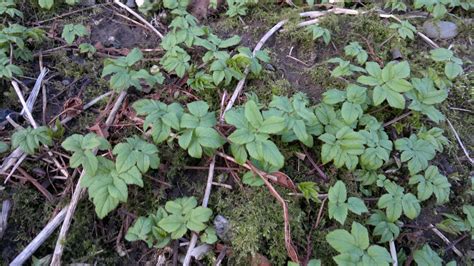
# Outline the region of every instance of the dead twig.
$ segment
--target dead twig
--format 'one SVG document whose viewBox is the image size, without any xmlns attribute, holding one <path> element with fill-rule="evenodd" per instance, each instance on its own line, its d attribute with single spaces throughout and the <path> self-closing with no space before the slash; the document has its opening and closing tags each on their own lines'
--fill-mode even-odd
<svg viewBox="0 0 474 266">
<path fill-rule="evenodd" d="M 431 230 L 446 243 L 446 244 L 451 245 L 451 241 L 445 236 L 432 224 L 430 224 Z M 458 256 L 462 258 L 463 258 L 463 254 L 453 245 L 452 248 L 453 252 Z"/>
<path fill-rule="evenodd" d="M 145 19 L 137 13 L 124 4 L 122 3 L 118 0 L 114 0 L 114 4 L 115 4 L 126 10 L 128 12 L 134 16 L 138 19 L 148 27 L 155 33 L 159 36 L 160 39 L 163 39 L 163 35 L 152 25 Z"/>
<path fill-rule="evenodd" d="M 234 104 L 236 100 L 239 96 L 241 92 L 246 81 L 246 78 L 249 72 L 249 68 L 246 68 L 244 72 L 244 76 L 238 83 L 229 101 L 221 115 L 220 120 L 220 121 L 224 121 L 224 117 L 226 112 L 231 109 Z M 276 32 L 286 23 L 289 21 L 286 19 L 279 22 L 266 33 L 260 40 L 255 47 L 253 51 L 253 57 L 260 50 L 268 39 Z"/>
<path fill-rule="evenodd" d="M 446 120 L 455 137 L 462 149 L 464 153 L 468 159 L 471 164 L 474 164 L 474 160 L 469 156 L 469 153 L 465 147 L 459 136 L 457 132 L 453 126 L 449 119 L 446 118 Z"/>
<path fill-rule="evenodd" d="M 34 178 L 27 172 L 23 169 L 20 167 L 19 166 L 17 170 L 24 176 L 24 178 L 27 180 L 41 192 L 49 202 L 53 202 L 54 200 L 54 198 L 52 194 L 45 188 Z"/>
<path fill-rule="evenodd" d="M 306 245 L 307 252 L 305 260 L 306 265 L 311 258 L 312 254 L 312 234 L 315 229 L 319 226 L 324 208 L 325 203 L 327 199 L 327 197 L 322 201 L 321 206 L 318 212 L 317 218 L 314 224 L 313 224 L 307 237 L 307 247 Z"/>
<path fill-rule="evenodd" d="M 64 219 L 68 208 L 66 206 L 46 225 L 43 229 L 33 240 L 10 264 L 11 266 L 22 265 L 31 257 L 34 253 L 49 237 L 61 223 Z"/>
<path fill-rule="evenodd" d="M 301 145 L 306 156 L 310 162 L 314 169 L 325 181 L 329 181 L 329 178 L 327 176 L 321 169 L 318 165 L 312 158 L 304 146 L 305 145 Z"/>
<path fill-rule="evenodd" d="M 396 248 L 394 240 L 392 240 L 394 239 L 390 240 L 389 245 L 390 249 L 390 253 L 393 261 L 393 266 L 398 266 L 398 260 Z"/>
<path fill-rule="evenodd" d="M 50 19 L 42 20 L 44 21 L 38 21 L 31 24 L 35 25 L 40 25 L 45 23 L 46 22 L 57 20 L 65 17 L 68 16 L 95 8 L 106 6 L 111 4 L 109 3 L 105 3 L 103 4 L 98 4 L 80 9 L 69 12 L 63 14 Z"/>
<path fill-rule="evenodd" d="M 10 200 L 4 200 L 2 204 L 2 210 L 0 216 L 0 238 L 1 240 L 6 230 L 8 223 L 7 224 L 8 220 L 9 212 L 11 207 L 11 203 Z"/>
<path fill-rule="evenodd" d="M 408 112 L 401 115 L 383 124 L 383 127 L 388 127 L 388 126 L 397 122 L 409 116 L 413 112 L 409 111 Z"/>
<path fill-rule="evenodd" d="M 32 126 L 35 130 L 38 126 L 31 113 L 28 106 L 23 97 L 23 95 L 18 85 L 15 81 L 12 81 L 12 84 L 17 95 L 20 100 L 20 101 L 24 108 L 24 111 L 28 120 Z M 43 145 L 48 154 L 51 158 L 56 166 L 66 178 L 70 176 L 68 172 L 56 159 L 53 154 L 49 149 L 48 145 Z"/>
<path fill-rule="evenodd" d="M 209 169 L 207 182 L 205 191 L 202 203 L 202 207 L 207 207 L 211 191 L 212 186 L 212 182 L 214 175 L 214 170 L 216 158 L 215 154 L 212 158 Z M 197 242 L 198 235 L 195 233 L 193 233 L 191 239 L 189 243 L 188 249 L 184 260 L 183 265 L 186 266 L 190 265 L 192 254 L 192 252 Z"/>
</svg>

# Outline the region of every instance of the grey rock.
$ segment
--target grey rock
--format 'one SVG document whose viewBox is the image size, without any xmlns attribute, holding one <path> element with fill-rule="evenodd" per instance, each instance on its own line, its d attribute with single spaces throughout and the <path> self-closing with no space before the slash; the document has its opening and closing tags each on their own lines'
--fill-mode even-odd
<svg viewBox="0 0 474 266">
<path fill-rule="evenodd" d="M 226 242 L 230 241 L 232 237 L 231 234 L 231 228 L 230 223 L 225 217 L 221 215 L 217 215 L 214 220 L 214 224 L 217 236 L 222 240 Z"/>
<path fill-rule="evenodd" d="M 450 39 L 455 37 L 458 33 L 458 28 L 456 24 L 452 22 L 444 21 L 426 21 L 423 25 L 422 29 L 425 34 L 430 38 L 439 39 Z"/>
<path fill-rule="evenodd" d="M 80 3 L 81 6 L 92 6 L 97 4 L 96 1 L 97 0 L 82 0 Z"/>
<path fill-rule="evenodd" d="M 395 48 L 391 50 L 392 59 L 394 60 L 398 60 L 403 59 L 403 56 L 401 52 L 398 48 Z"/>
<path fill-rule="evenodd" d="M 126 5 L 131 8 L 132 8 L 136 7 L 135 0 L 127 0 Z"/>
</svg>

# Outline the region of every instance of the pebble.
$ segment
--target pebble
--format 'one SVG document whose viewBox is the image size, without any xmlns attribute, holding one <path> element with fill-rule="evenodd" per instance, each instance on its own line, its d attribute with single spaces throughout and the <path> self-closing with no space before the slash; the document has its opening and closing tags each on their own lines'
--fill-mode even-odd
<svg viewBox="0 0 474 266">
<path fill-rule="evenodd" d="M 97 4 L 96 1 L 97 0 L 82 0 L 80 3 L 80 5 L 88 7 L 86 6 L 92 6 Z"/>
<path fill-rule="evenodd" d="M 225 217 L 221 215 L 217 215 L 214 220 L 214 224 L 217 236 L 222 240 L 225 241 L 230 241 L 231 237 L 230 226 L 230 222 Z"/>
<path fill-rule="evenodd" d="M 423 25 L 423 31 L 429 38 L 438 39 L 451 39 L 455 37 L 458 33 L 458 28 L 456 24 L 452 22 L 444 21 L 426 21 Z"/>
<path fill-rule="evenodd" d="M 131 8 L 132 8 L 136 7 L 135 0 L 127 0 L 126 5 Z"/>
</svg>

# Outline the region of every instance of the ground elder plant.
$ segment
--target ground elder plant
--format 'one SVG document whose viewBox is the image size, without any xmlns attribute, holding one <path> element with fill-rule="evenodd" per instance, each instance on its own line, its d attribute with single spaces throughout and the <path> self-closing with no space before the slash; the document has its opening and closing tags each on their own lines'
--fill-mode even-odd
<svg viewBox="0 0 474 266">
<path fill-rule="evenodd" d="M 474 232 L 474 207 L 467 203 L 451 211 L 440 206 L 455 198 L 465 200 L 451 180 L 465 186 L 466 181 L 451 173 L 435 156 L 444 151 L 451 157 L 452 149 L 444 133 L 446 116 L 441 111 L 450 91 L 459 91 L 460 76 L 464 74 L 463 63 L 450 49 L 432 49 L 423 61 L 413 53 L 404 61 L 385 62 L 387 49 L 373 44 L 371 35 L 365 42 L 351 40 L 335 41 L 333 46 L 339 57 L 318 59 L 331 68 L 331 80 L 336 80 L 333 87 L 324 88 L 320 103 L 300 92 L 272 96 L 270 101 L 261 100 L 253 91 L 238 98 L 234 107 L 224 113 L 215 102 L 202 100 L 230 92 L 240 80 L 255 78 L 279 79 L 280 73 L 264 66 L 271 62 L 268 51 L 253 51 L 244 45 L 252 34 L 241 37 L 225 29 L 225 35 L 219 36 L 207 25 L 193 16 L 187 0 L 138 1 L 139 9 L 160 26 L 167 25 L 167 32 L 159 45 L 164 51 L 159 59 L 144 56 L 140 49 L 130 47 L 128 55 L 105 60 L 101 76 L 116 93 L 128 91 L 130 102 L 121 109 L 119 120 L 128 117 L 133 123 L 125 135 L 112 134 L 110 141 L 96 134 L 71 134 L 63 140 L 61 146 L 69 155 L 68 166 L 81 174 L 80 186 L 85 189 L 99 219 L 106 219 L 103 224 L 117 224 L 115 218 L 127 216 L 122 229 L 128 242 L 142 241 L 157 254 L 166 254 L 172 244 L 180 246 L 193 236 L 199 236 L 199 244 L 232 245 L 233 253 L 227 253 L 230 265 L 234 256 L 246 258 L 250 254 L 234 254 L 241 250 L 286 262 L 288 255 L 278 249 L 293 241 L 299 253 L 305 245 L 318 247 L 332 258 L 337 265 L 389 265 L 394 262 L 388 251 L 389 244 L 396 243 L 400 265 L 409 254 L 418 265 L 441 265 L 445 262 L 435 250 L 421 240 L 407 248 L 405 239 L 412 233 L 407 228 L 423 220 L 426 207 L 436 206 L 439 230 L 463 238 Z M 0 12 L 7 22 L 0 30 L 0 78 L 13 81 L 32 74 L 19 62 L 35 58 L 31 49 L 45 34 L 38 28 L 28 28 L 15 23 L 23 17 L 13 0 L 0 2 Z M 211 197 L 209 208 L 198 206 L 198 198 L 185 196 L 195 192 L 194 183 L 181 178 L 191 178 L 182 167 L 168 158 L 178 150 L 185 156 L 186 164 L 195 164 L 202 168 L 215 155 L 219 172 L 228 163 L 226 173 L 215 177 L 214 181 L 226 187 L 216 193 L 241 197 L 250 191 L 262 194 L 259 206 L 247 206 L 253 199 L 244 198 L 245 204 L 218 202 L 215 207 Z M 45 145 L 55 149 L 53 139 L 61 139 L 64 132 L 43 126 L 35 129 L 19 127 L 6 142 L 0 141 L 0 154 L 16 148 L 29 155 L 34 155 Z M 88 25 L 64 23 L 61 36 L 68 45 L 76 44 L 85 61 L 95 53 L 103 53 L 102 47 L 79 42 L 89 34 Z M 397 36 L 390 43 L 412 45 L 416 34 L 416 27 L 407 21 L 392 24 L 383 34 Z M 464 7 L 464 1 L 415 1 L 415 6 L 426 9 L 438 19 L 452 8 Z M 268 213 L 270 204 L 280 207 L 266 192 L 283 196 L 282 205 L 288 203 L 284 219 L 281 215 L 278 222 L 289 220 L 293 239 L 283 238 L 288 226 L 272 222 L 264 226 L 260 225 L 281 213 Z M 213 217 L 228 212 L 232 231 L 239 234 L 238 240 L 220 239 L 212 223 Z M 235 17 L 259 11 L 248 11 L 254 0 L 229 0 L 225 8 L 228 16 Z M 331 31 L 318 25 L 306 27 L 313 41 L 322 40 L 327 46 L 331 41 Z M 301 260 L 287 265 L 324 265 L 332 262 L 326 257 L 310 259 L 315 254 L 297 254 Z M 329 178 L 324 180 L 307 173 L 302 162 L 309 160 L 316 171 L 319 166 Z M 157 189 L 146 177 L 162 175 L 172 188 Z M 64 1 L 40 0 L 39 8 L 57 10 Z M 404 11 L 410 4 L 389 0 L 385 6 Z M 264 91 L 269 91 L 267 79 L 256 84 Z M 224 184 L 229 172 L 237 186 Z M 214 263 L 212 251 L 202 263 Z M 253 211 L 242 218 L 236 209 Z M 159 202 L 159 208 L 148 206 L 150 197 L 154 204 Z M 208 5 L 217 9 L 217 1 L 210 1 Z M 127 250 L 137 246 L 125 243 Z M 241 221 L 259 221 L 257 225 Z M 311 234 L 307 231 L 315 220 Z M 245 234 L 253 234 L 248 242 Z M 157 16 L 158 10 L 167 16 Z M 266 252 L 262 247 L 274 247 Z M 127 127 L 126 123 L 113 126 Z M 79 1 L 66 1 L 70 5 Z"/>
</svg>

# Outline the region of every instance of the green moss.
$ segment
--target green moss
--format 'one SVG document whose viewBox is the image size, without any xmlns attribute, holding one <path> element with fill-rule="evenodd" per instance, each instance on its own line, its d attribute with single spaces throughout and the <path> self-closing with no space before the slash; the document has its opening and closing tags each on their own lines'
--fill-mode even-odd
<svg viewBox="0 0 474 266">
<path fill-rule="evenodd" d="M 250 257 L 258 253 L 262 254 L 268 258 L 274 265 L 282 265 L 286 264 L 287 258 L 284 242 L 283 217 L 282 209 L 278 202 L 273 198 L 266 187 L 250 188 L 239 191 L 231 191 L 221 190 L 217 193 L 213 193 L 212 198 L 212 203 L 216 212 L 228 218 L 232 227 L 232 248 L 233 252 L 229 262 L 230 265 L 241 265 L 249 262 Z M 304 239 L 303 220 L 305 215 L 301 210 L 296 202 L 290 201 L 289 208 L 291 219 L 291 230 L 293 239 L 297 240 L 299 245 Z"/>
</svg>

